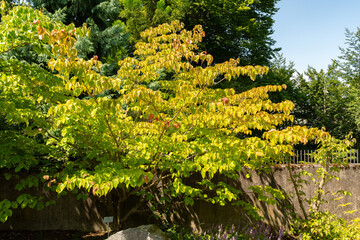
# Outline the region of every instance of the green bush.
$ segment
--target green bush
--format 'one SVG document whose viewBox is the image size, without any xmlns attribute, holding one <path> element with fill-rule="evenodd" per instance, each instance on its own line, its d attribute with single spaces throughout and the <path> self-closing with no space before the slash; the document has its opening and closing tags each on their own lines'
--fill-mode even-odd
<svg viewBox="0 0 360 240">
<path fill-rule="evenodd" d="M 296 229 L 293 231 L 294 235 L 299 236 L 299 239 L 306 240 L 310 240 L 317 239 L 326 240 L 347 239 L 352 240 L 360 239 L 360 219 L 353 220 L 347 221 L 335 215 L 328 212 L 319 211 L 314 213 L 310 214 L 308 220 L 298 220 L 294 225 Z"/>
<path fill-rule="evenodd" d="M 259 223 L 251 224 L 245 227 L 241 226 L 234 227 L 236 226 L 227 227 L 222 225 L 214 226 L 206 232 L 200 234 L 192 233 L 184 229 L 180 229 L 175 227 L 167 230 L 168 236 L 171 240 L 231 240 L 239 240 L 237 239 L 246 240 L 250 240 L 254 239 L 261 240 L 268 240 L 272 239 L 281 240 L 284 235 L 283 229 L 280 229 L 275 235 L 269 226 L 262 222 Z"/>
</svg>

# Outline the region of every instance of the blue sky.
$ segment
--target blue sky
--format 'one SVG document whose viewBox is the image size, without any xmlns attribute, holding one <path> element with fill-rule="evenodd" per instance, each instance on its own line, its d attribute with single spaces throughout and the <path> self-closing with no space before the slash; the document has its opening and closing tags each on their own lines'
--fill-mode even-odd
<svg viewBox="0 0 360 240">
<path fill-rule="evenodd" d="M 345 27 L 354 32 L 360 25 L 360 0 L 280 0 L 276 6 L 281 9 L 274 16 L 275 23 L 273 27 L 274 31 L 272 38 L 277 41 L 275 46 L 282 48 L 281 52 L 287 60 L 295 62 L 295 67 L 300 73 L 306 70 L 309 65 L 319 70 L 322 68 L 326 70 L 329 63 L 330 65 L 331 59 L 335 59 L 341 54 L 339 47 L 345 47 Z"/>
</svg>

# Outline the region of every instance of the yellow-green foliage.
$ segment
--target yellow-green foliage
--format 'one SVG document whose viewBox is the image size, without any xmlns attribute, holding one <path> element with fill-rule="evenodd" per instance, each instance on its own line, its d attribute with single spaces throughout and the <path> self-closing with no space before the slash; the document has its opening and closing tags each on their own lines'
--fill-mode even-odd
<svg viewBox="0 0 360 240">
<path fill-rule="evenodd" d="M 1 35 L 0 56 L 24 44 L 31 44 L 38 53 L 49 57 L 48 66 L 43 68 L 17 60 L 11 61 L 0 60 L 0 64 L 7 66 L 6 70 L 1 69 L 0 101 L 1 113 L 9 122 L 28 124 L 26 134 L 30 137 L 41 134 L 49 149 L 46 156 L 57 161 L 57 165 L 37 165 L 36 160 L 27 168 L 35 167 L 40 170 L 39 179 L 59 193 L 76 189 L 81 189 L 100 197 L 115 189 L 121 189 L 123 199 L 137 192 L 150 202 L 156 195 L 162 204 L 174 197 L 184 198 L 186 204 L 193 204 L 195 198 L 202 198 L 214 203 L 226 204 L 230 202 L 236 203 L 251 211 L 255 209 L 240 200 L 241 191 L 221 181 L 212 181 L 215 174 L 236 179 L 244 169 L 267 170 L 273 160 L 280 161 L 291 155 L 294 144 L 303 143 L 315 138 L 330 138 L 329 134 L 321 130 L 295 126 L 276 131 L 277 126 L 293 119 L 290 113 L 294 106 L 288 101 L 277 103 L 270 102 L 268 93 L 283 90 L 286 86 L 263 86 L 238 94 L 232 89 L 214 89 L 215 84 L 243 75 L 255 80 L 256 76 L 267 74 L 268 68 L 260 66 L 238 66 L 239 60 L 232 59 L 221 64 L 212 64 L 213 57 L 205 52 L 199 52 L 197 45 L 205 35 L 200 25 L 190 31 L 185 30 L 179 21 L 146 30 L 142 34 L 143 41 L 136 44 L 134 55 L 119 62 L 120 69 L 116 77 L 106 77 L 99 74 L 101 63 L 95 55 L 90 60 L 80 59 L 74 46 L 77 38 L 88 35 L 89 31 L 85 26 L 75 29 L 73 25 L 67 26 L 52 22 L 39 12 L 26 7 L 16 7 L 3 16 L 0 31 L 6 33 Z M 266 203 L 275 203 L 266 197 L 283 198 L 281 192 L 268 187 L 254 189 Z M 6 157 L 7 165 L 0 164 L 2 168 L 7 166 L 10 172 L 24 162 L 14 160 L 11 154 Z M 252 137 L 252 130 L 260 130 L 265 132 L 262 137 Z M 186 178 L 198 174 L 198 181 L 188 184 Z M 105 91 L 112 91 L 116 97 L 106 96 Z M 38 110 L 44 105 L 49 106 L 43 111 Z M 19 22 L 20 27 L 13 22 Z M 10 215 L 5 211 L 4 216 Z"/>
<path fill-rule="evenodd" d="M 301 236 L 301 239 L 306 240 L 313 240 L 317 239 L 326 240 L 331 240 L 360 239 L 360 230 L 359 219 L 348 221 L 338 217 L 335 215 L 328 212 L 314 212 L 309 216 L 309 220 L 303 221 L 298 222 L 298 227 L 295 234 Z"/>
</svg>

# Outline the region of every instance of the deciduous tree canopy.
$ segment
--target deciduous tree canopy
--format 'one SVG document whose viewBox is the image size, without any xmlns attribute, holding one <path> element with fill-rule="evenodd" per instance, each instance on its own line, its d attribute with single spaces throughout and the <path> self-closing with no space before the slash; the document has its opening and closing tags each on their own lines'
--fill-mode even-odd
<svg viewBox="0 0 360 240">
<path fill-rule="evenodd" d="M 241 199 L 242 191 L 222 180 L 215 180 L 215 175 L 230 179 L 236 179 L 240 173 L 248 174 L 248 170 L 269 171 L 272 162 L 279 162 L 291 155 L 294 144 L 305 143 L 312 139 L 330 139 L 331 135 L 318 129 L 295 126 L 276 131 L 277 126 L 294 119 L 291 115 L 294 105 L 291 101 L 271 102 L 268 94 L 286 89 L 286 85 L 271 85 L 254 88 L 238 94 L 232 89 L 214 89 L 213 86 L 240 76 L 248 76 L 254 81 L 257 75 L 265 75 L 269 68 L 260 66 L 240 66 L 238 58 L 214 64 L 212 55 L 199 51 L 197 46 L 206 34 L 198 24 L 191 30 L 185 30 L 183 24 L 178 21 L 145 30 L 141 35 L 143 41 L 137 42 L 134 56 L 120 61 L 117 76 L 109 77 L 99 74 L 102 64 L 96 55 L 88 60 L 80 57 L 75 47 L 77 40 L 90 35 L 89 29 L 84 26 L 77 28 L 73 24 L 67 25 L 52 20 L 39 11 L 26 7 L 7 8 L 3 1 L 2 19 L 0 29 L 4 34 L 0 36 L 0 113 L 4 124 L 11 126 L 0 131 L 0 141 L 1 155 L 0 168 L 7 168 L 7 179 L 18 178 L 21 170 L 29 170 L 36 173 L 18 181 L 17 190 L 40 185 L 58 192 L 81 190 L 99 196 L 104 196 L 118 188 L 119 203 L 136 193 L 153 212 L 179 198 L 191 205 L 197 198 L 222 205 L 230 203 L 242 206 L 254 217 L 255 207 Z M 21 207 L 44 207 L 43 198 L 25 194 L 14 200 L 5 199 L 0 202 L 0 219 L 4 222 L 11 213 L 11 209 Z M 25 45 L 49 59 L 47 68 L 14 58 L 6 58 L 10 52 Z M 260 187 L 255 188 L 257 194 L 264 192 L 263 199 L 270 203 L 284 197 L 281 191 L 270 187 Z M 129 216 L 118 214 L 117 218 L 119 226 Z M 251 136 L 254 130 L 263 131 L 262 137 Z M 192 176 L 198 176 L 190 183 L 186 181 Z M 110 98 L 106 92 L 110 90 L 113 94 Z"/>
</svg>

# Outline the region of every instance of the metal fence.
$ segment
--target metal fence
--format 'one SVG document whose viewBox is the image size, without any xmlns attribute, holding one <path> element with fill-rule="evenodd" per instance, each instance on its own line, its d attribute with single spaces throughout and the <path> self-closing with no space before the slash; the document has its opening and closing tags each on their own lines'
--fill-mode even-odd
<svg viewBox="0 0 360 240">
<path fill-rule="evenodd" d="M 287 160 L 292 162 L 291 163 L 295 164 L 308 163 L 316 163 L 316 160 L 314 156 L 315 156 L 316 150 L 295 150 L 294 152 L 294 156 L 290 159 Z M 333 154 L 332 158 L 335 159 L 335 158 L 339 159 L 339 158 L 343 160 L 343 162 L 346 162 L 350 164 L 359 164 L 359 150 L 357 149 L 352 149 L 345 152 L 338 152 Z"/>
</svg>

